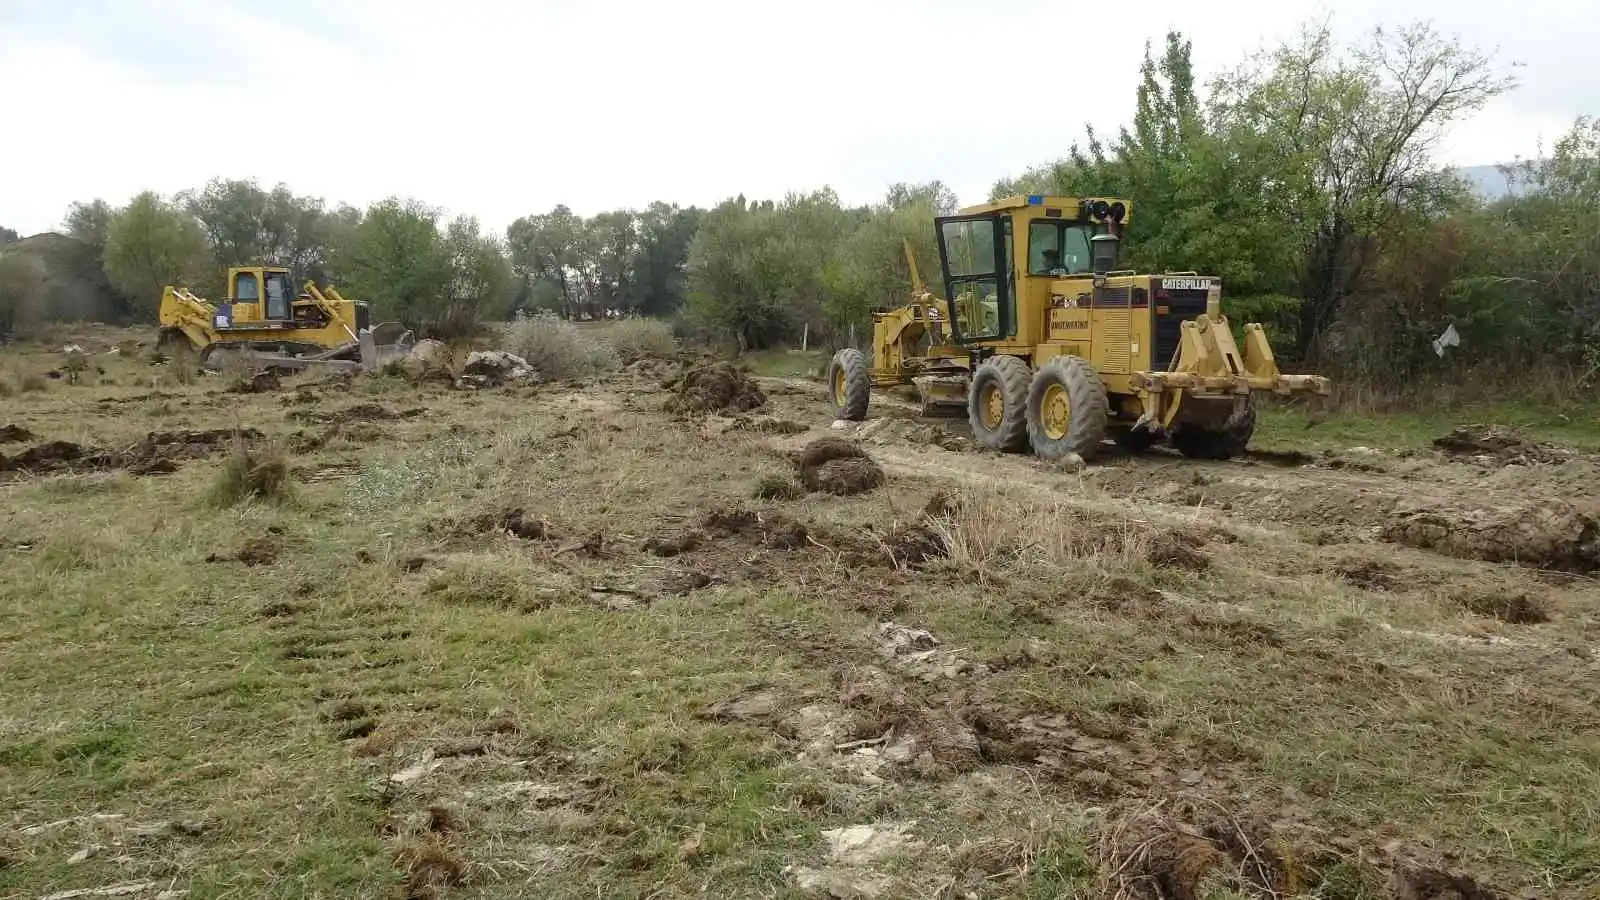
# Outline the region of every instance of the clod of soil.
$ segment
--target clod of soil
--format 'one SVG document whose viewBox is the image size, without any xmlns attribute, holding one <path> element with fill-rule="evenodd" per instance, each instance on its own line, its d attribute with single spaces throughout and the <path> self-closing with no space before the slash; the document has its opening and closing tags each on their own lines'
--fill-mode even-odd
<svg viewBox="0 0 1600 900">
<path fill-rule="evenodd" d="M 881 486 L 886 480 L 883 470 L 857 444 L 841 438 L 829 436 L 811 442 L 801 452 L 796 462 L 802 484 L 809 490 L 843 496 L 847 496 L 863 493 Z"/>
<path fill-rule="evenodd" d="M 1187 531 L 1162 531 L 1152 537 L 1148 557 L 1149 561 L 1156 566 L 1199 571 L 1209 567 L 1209 558 L 1199 548 L 1204 542 L 1204 538 Z"/>
<path fill-rule="evenodd" d="M 0 444 L 7 443 L 16 443 L 27 442 L 35 440 L 36 436 L 25 428 L 14 424 L 8 424 L 0 427 Z"/>
<path fill-rule="evenodd" d="M 460 818 L 451 810 L 443 805 L 436 804 L 427 807 L 427 816 L 426 829 L 430 832 L 437 834 L 449 834 L 461 831 L 464 827 Z"/>
<path fill-rule="evenodd" d="M 849 540 L 843 558 L 850 565 L 862 567 L 887 565 L 899 569 L 915 569 L 931 561 L 949 556 L 949 548 L 944 534 L 932 526 L 924 524 L 898 526 L 882 538 L 865 536 Z"/>
<path fill-rule="evenodd" d="M 1524 592 L 1514 592 L 1485 590 L 1479 591 L 1475 590 L 1458 594 L 1453 598 L 1464 607 L 1475 614 L 1497 619 L 1508 624 L 1521 625 L 1541 624 L 1550 621 L 1550 615 L 1541 600 Z"/>
<path fill-rule="evenodd" d="M 139 443 L 121 450 L 89 448 L 67 441 L 52 441 L 41 443 L 10 457 L 0 454 L 0 472 L 12 471 L 39 474 L 64 471 L 81 472 L 123 469 L 134 475 L 168 474 L 177 470 L 180 461 L 203 458 L 236 439 L 248 444 L 262 439 L 262 434 L 253 428 L 193 431 L 151 432 Z"/>
<path fill-rule="evenodd" d="M 424 843 L 402 847 L 395 855 L 395 864 L 405 875 L 402 896 L 406 900 L 436 900 L 445 888 L 458 886 L 463 883 L 466 869 L 465 863 L 437 840 Z"/>
<path fill-rule="evenodd" d="M 1529 439 L 1513 429 L 1492 425 L 1468 425 L 1458 427 L 1449 434 L 1434 440 L 1433 445 L 1447 455 L 1455 457 L 1469 457 L 1499 466 L 1562 462 L 1575 455 L 1569 450 Z"/>
<path fill-rule="evenodd" d="M 282 389 L 282 384 L 277 373 L 271 370 L 265 370 L 256 373 L 246 378 L 241 378 L 228 386 L 225 390 L 229 393 L 246 394 L 275 393 Z"/>
<path fill-rule="evenodd" d="M 1386 592 L 1395 590 L 1401 586 L 1395 565 L 1374 559 L 1350 559 L 1333 565 L 1333 571 L 1349 583 L 1365 590 L 1376 592 Z"/>
<path fill-rule="evenodd" d="M 648 539 L 642 547 L 645 551 L 659 557 L 670 558 L 696 549 L 704 543 L 705 536 L 696 529 L 687 529 L 677 535 L 658 536 Z"/>
<path fill-rule="evenodd" d="M 73 468 L 73 464 L 93 455 L 81 445 L 66 441 L 50 441 L 38 444 L 10 457 L 0 454 L 0 471 L 47 472 Z M 85 468 L 98 467 L 91 465 Z"/>
<path fill-rule="evenodd" d="M 1381 540 L 1456 557 L 1493 562 L 1512 562 L 1534 567 L 1586 573 L 1600 570 L 1600 522 L 1564 501 L 1549 499 L 1512 507 L 1429 507 L 1397 509 L 1379 530 Z"/>
<path fill-rule="evenodd" d="M 1506 900 L 1507 895 L 1496 889 L 1484 886 L 1471 877 L 1463 874 L 1449 873 L 1436 869 L 1423 867 L 1398 870 L 1391 876 L 1389 886 L 1390 895 L 1398 900 Z"/>
<path fill-rule="evenodd" d="M 212 554 L 206 558 L 206 563 L 232 562 L 237 561 L 249 567 L 271 564 L 276 561 L 280 549 L 277 541 L 270 537 L 260 537 L 247 540 L 236 553 L 224 555 Z"/>
<path fill-rule="evenodd" d="M 540 541 L 553 539 L 554 535 L 549 523 L 541 519 L 537 520 L 529 519 L 523 509 L 515 508 L 496 514 L 487 514 L 478 516 L 473 523 L 478 532 L 507 532 L 523 540 Z"/>
<path fill-rule="evenodd" d="M 1292 865 L 1278 854 L 1282 843 L 1268 828 L 1227 818 L 1192 824 L 1159 810 L 1145 810 L 1124 817 L 1107 828 L 1096 850 L 1102 870 L 1113 873 L 1106 895 L 1145 900 L 1199 900 L 1212 894 L 1208 888 L 1231 887 L 1241 896 L 1290 896 Z"/>
<path fill-rule="evenodd" d="M 379 422 L 414 418 L 425 414 L 426 410 L 422 408 L 414 408 L 403 410 L 395 410 L 376 403 L 361 403 L 336 412 L 308 411 L 301 411 L 290 414 L 292 419 L 323 424 L 340 424 L 362 422 Z"/>
<path fill-rule="evenodd" d="M 714 361 L 693 366 L 667 384 L 675 393 L 666 403 L 666 411 L 673 413 L 746 412 L 766 404 L 766 398 L 744 367 L 723 361 Z"/>
</svg>

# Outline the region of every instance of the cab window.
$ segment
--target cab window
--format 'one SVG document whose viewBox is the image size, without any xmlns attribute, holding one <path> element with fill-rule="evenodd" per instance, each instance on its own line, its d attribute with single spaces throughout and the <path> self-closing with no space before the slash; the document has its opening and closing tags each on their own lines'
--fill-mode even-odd
<svg viewBox="0 0 1600 900">
<path fill-rule="evenodd" d="M 1087 226 L 1055 221 L 1034 221 L 1029 227 L 1029 272 L 1034 275 L 1079 274 L 1091 271 L 1089 235 Z"/>
<path fill-rule="evenodd" d="M 240 273 L 235 277 L 234 294 L 234 299 L 240 302 L 254 303 L 260 298 L 259 287 L 255 273 Z"/>
<path fill-rule="evenodd" d="M 938 221 L 941 255 L 944 268 L 946 293 L 950 306 L 956 337 L 962 341 L 998 338 L 1008 333 L 1012 317 L 1009 305 L 1011 273 L 1009 266 L 1003 265 L 1010 248 L 1009 219 L 1004 217 L 943 218 Z"/>
<path fill-rule="evenodd" d="M 282 273 L 268 273 L 266 280 L 266 317 L 270 319 L 289 319 L 293 295 L 289 275 Z"/>
</svg>

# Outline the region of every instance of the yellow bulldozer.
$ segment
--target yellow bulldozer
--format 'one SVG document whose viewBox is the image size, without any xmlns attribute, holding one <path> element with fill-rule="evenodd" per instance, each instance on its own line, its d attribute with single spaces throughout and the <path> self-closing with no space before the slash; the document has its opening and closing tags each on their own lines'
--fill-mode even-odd
<svg viewBox="0 0 1600 900">
<path fill-rule="evenodd" d="M 871 365 L 858 349 L 841 349 L 830 362 L 827 381 L 837 419 L 865 419 L 872 389 L 912 384 L 922 398 L 924 415 L 963 406 L 975 438 L 988 449 L 1012 452 L 1031 450 L 1043 460 L 1095 456 L 1110 438 L 1135 452 L 1165 441 L 1188 457 L 1221 459 L 1243 454 L 1255 427 L 1254 392 L 1329 394 L 1329 380 L 1322 376 L 1281 374 L 1261 325 L 1244 324 L 1237 342 L 1221 307 L 1221 279 L 1190 271 L 1144 274 L 1117 268 L 1120 233 L 1131 220 L 1130 203 L 1121 199 L 1024 195 L 972 207 L 934 221 L 946 300 L 923 288 L 908 244 L 906 252 L 913 284 L 912 298 L 894 309 L 875 311 Z"/>
<path fill-rule="evenodd" d="M 184 346 L 199 352 L 200 365 L 214 368 L 230 361 L 240 361 L 260 367 L 289 370 L 317 367 L 342 369 L 371 368 L 408 353 L 413 335 L 397 323 L 371 324 L 367 303 L 347 299 L 332 286 L 320 287 L 309 281 L 296 292 L 288 268 L 267 266 L 228 268 L 226 297 L 216 302 L 200 297 L 185 287 L 167 285 L 160 303 L 158 348 L 168 351 Z"/>
</svg>

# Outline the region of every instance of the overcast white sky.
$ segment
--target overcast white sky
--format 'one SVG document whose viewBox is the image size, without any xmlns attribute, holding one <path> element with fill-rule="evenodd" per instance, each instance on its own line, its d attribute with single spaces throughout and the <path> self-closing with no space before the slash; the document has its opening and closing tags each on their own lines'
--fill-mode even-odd
<svg viewBox="0 0 1600 900">
<path fill-rule="evenodd" d="M 1330 12 L 1326 0 L 1146 0 L 1138 4 L 951 0 L 820 0 L 784 4 L 755 0 L 595 0 L 589 3 L 523 0 L 0 0 L 0 223 L 26 234 L 57 227 L 69 201 L 99 197 L 118 204 L 143 188 L 170 194 L 220 175 L 286 183 L 296 191 L 361 205 L 394 193 L 479 216 L 491 228 L 563 202 L 584 214 L 659 200 L 706 205 L 739 193 L 758 198 L 831 184 L 848 203 L 873 200 L 893 181 L 945 180 L 965 202 L 980 202 L 995 179 L 1062 154 L 1087 121 L 1109 134 L 1131 113 L 1142 44 L 1176 27 L 1193 40 L 1195 63 L 1204 76 Z M 1331 22 L 1342 34 L 1420 19 L 1521 64 L 1519 89 L 1452 134 L 1444 161 L 1480 165 L 1530 155 L 1562 134 L 1578 113 L 1600 113 L 1600 70 L 1588 56 L 1600 42 L 1600 17 L 1589 0 L 1341 0 Z M 1029 63 L 1027 78 L 1007 81 L 1018 61 Z"/>
</svg>

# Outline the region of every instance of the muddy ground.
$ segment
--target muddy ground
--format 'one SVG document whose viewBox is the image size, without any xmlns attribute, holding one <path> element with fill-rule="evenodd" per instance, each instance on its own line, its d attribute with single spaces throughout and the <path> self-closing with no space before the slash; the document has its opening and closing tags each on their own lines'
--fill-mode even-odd
<svg viewBox="0 0 1600 900">
<path fill-rule="evenodd" d="M 121 896 L 622 896 L 1318 898 L 1593 897 L 1600 882 L 1600 670 L 1593 648 L 1600 635 L 1600 454 L 1480 426 L 1403 447 L 1311 447 L 1278 438 L 1243 460 L 1198 463 L 1167 452 L 1109 454 L 1078 472 L 974 450 L 960 421 L 922 419 L 905 399 L 877 395 L 868 422 L 832 424 L 820 384 L 754 377 L 734 366 L 649 360 L 603 380 L 463 392 L 388 376 L 330 383 L 303 376 L 241 396 L 207 382 L 157 384 L 131 361 L 106 380 L 0 399 L 0 668 L 9 696 L 0 731 L 0 886 L 8 897 L 113 889 Z M 288 495 L 218 505 L 214 488 L 234 454 L 285 454 Z"/>
</svg>

